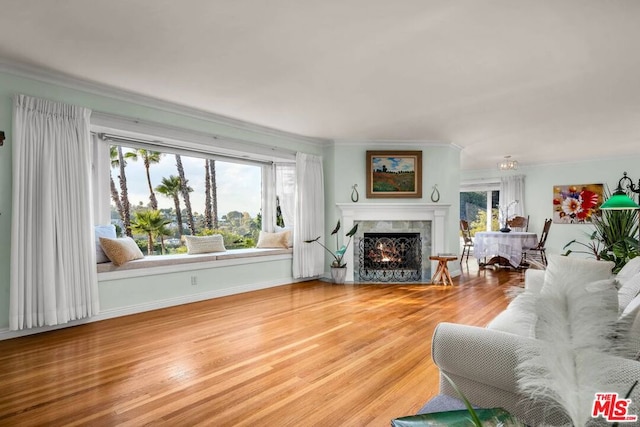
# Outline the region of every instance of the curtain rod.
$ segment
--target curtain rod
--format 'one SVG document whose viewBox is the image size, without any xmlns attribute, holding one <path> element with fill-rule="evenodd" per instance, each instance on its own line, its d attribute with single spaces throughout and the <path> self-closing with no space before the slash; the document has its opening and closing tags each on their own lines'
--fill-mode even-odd
<svg viewBox="0 0 640 427">
<path fill-rule="evenodd" d="M 144 148 L 151 149 L 155 151 L 161 151 L 169 149 L 177 152 L 174 154 L 195 155 L 201 157 L 205 157 L 238 163 L 271 165 L 275 161 L 254 158 L 248 153 L 246 155 L 231 155 L 218 153 L 213 150 L 212 151 L 187 148 L 158 139 L 150 140 L 132 137 L 92 131 L 91 133 L 98 136 L 100 139 L 118 144 L 126 144 L 134 146 L 134 148 Z"/>
<path fill-rule="evenodd" d="M 165 146 L 171 143 L 178 147 L 208 152 L 213 147 L 217 153 L 222 155 L 243 157 L 245 153 L 250 154 L 252 158 L 265 160 L 286 161 L 295 159 L 297 151 L 277 146 L 264 142 L 256 142 L 197 130 L 187 129 L 168 124 L 93 111 L 91 118 L 91 131 L 142 139 L 149 141 L 157 141 Z"/>
</svg>

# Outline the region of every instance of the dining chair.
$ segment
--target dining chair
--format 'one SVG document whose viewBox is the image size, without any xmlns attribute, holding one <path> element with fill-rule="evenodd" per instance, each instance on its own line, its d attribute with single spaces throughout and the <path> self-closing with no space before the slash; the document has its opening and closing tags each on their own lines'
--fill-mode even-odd
<svg viewBox="0 0 640 427">
<path fill-rule="evenodd" d="M 542 264 L 546 267 L 547 263 L 547 259 L 546 255 L 545 246 L 548 236 L 552 221 L 552 219 L 545 219 L 544 225 L 538 243 L 535 247 L 525 249 L 523 252 L 523 260 L 526 262 L 527 255 L 532 255 L 539 258 Z"/>
<path fill-rule="evenodd" d="M 464 241 L 463 250 L 460 260 L 461 264 L 466 254 L 467 259 L 466 261 L 468 264 L 468 260 L 470 252 L 474 245 L 474 243 L 470 233 L 468 221 L 464 220 L 460 220 L 460 227 L 461 233 Z"/>
<path fill-rule="evenodd" d="M 516 231 L 528 231 L 529 217 L 528 215 L 527 217 L 521 216 L 515 216 L 507 221 L 508 226 L 512 229 L 516 229 Z"/>
</svg>

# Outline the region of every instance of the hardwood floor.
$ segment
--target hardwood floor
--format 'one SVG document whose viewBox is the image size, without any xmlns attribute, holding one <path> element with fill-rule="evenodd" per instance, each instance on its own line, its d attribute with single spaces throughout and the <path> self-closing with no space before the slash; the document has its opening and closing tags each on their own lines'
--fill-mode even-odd
<svg viewBox="0 0 640 427">
<path fill-rule="evenodd" d="M 522 272 L 485 270 L 479 272 L 472 268 L 454 280 L 454 287 L 423 285 L 334 285 L 320 281 L 305 282 L 144 313 L 0 342 L 0 426 L 62 425 L 121 426 L 159 425 L 182 426 L 388 426 L 392 418 L 414 413 L 438 391 L 438 372 L 430 357 L 430 340 L 436 324 L 443 321 L 484 325 L 506 306 L 505 289 L 523 282 Z"/>
</svg>

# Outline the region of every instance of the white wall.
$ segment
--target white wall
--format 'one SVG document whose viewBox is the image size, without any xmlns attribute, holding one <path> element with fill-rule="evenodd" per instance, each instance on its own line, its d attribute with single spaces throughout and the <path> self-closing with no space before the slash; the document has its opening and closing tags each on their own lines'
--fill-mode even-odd
<svg viewBox="0 0 640 427">
<path fill-rule="evenodd" d="M 603 183 L 613 192 L 625 170 L 636 183 L 640 177 L 640 153 L 636 156 L 617 157 L 613 155 L 609 158 L 600 159 L 591 161 L 571 162 L 542 165 L 533 167 L 521 166 L 518 171 L 508 173 L 525 175 L 525 200 L 526 214 L 530 215 L 530 231 L 540 233 L 545 219 L 553 216 L 553 185 L 562 185 L 596 183 Z M 564 252 L 563 248 L 570 240 L 577 239 L 587 242 L 586 236 L 593 231 L 593 227 L 589 225 L 569 224 L 554 224 L 551 227 L 546 246 L 548 254 L 559 254 Z M 505 172 L 494 170 L 483 170 L 479 171 L 463 171 L 461 181 L 466 182 L 476 179 L 491 178 L 504 176 Z M 611 153 L 615 152 L 614 146 Z"/>
</svg>

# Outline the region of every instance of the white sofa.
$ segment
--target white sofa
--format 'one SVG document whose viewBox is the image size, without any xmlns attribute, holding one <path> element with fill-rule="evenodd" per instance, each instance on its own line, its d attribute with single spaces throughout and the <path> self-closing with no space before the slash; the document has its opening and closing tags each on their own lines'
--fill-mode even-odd
<svg viewBox="0 0 640 427">
<path fill-rule="evenodd" d="M 549 425 L 564 425 L 569 421 L 563 410 L 551 408 L 547 402 L 535 400 L 519 391 L 516 369 L 519 363 L 518 351 L 526 345 L 532 344 L 531 340 L 535 340 L 535 320 L 523 314 L 523 305 L 529 301 L 528 296 L 540 294 L 550 273 L 539 270 L 528 270 L 525 274 L 525 291 L 513 299 L 506 310 L 499 315 L 485 328 L 449 323 L 442 323 L 437 326 L 432 341 L 432 358 L 441 371 L 448 376 L 474 405 L 488 408 L 501 407 L 509 411 L 530 426 Z M 629 331 L 634 345 L 639 347 L 640 334 L 638 328 L 640 321 L 635 322 L 640 304 L 640 257 L 631 261 L 616 277 L 618 306 L 618 319 L 625 319 L 627 325 L 632 325 Z M 613 380 L 631 385 L 640 378 L 640 363 L 629 355 L 638 353 L 626 352 L 627 358 L 616 356 L 606 356 L 615 370 Z M 633 402 L 630 412 L 640 416 L 640 386 L 637 386 L 630 397 Z M 440 394 L 458 397 L 457 393 L 441 374 L 440 379 Z M 555 262 L 565 263 L 567 257 L 563 257 Z M 614 390 L 600 390 L 604 392 Z"/>
</svg>

